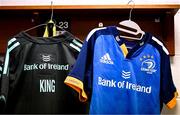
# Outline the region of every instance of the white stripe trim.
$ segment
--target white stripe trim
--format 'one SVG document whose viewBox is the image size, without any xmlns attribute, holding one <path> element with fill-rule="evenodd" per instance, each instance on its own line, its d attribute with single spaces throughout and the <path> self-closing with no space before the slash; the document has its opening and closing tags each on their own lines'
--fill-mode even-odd
<svg viewBox="0 0 180 115">
<path fill-rule="evenodd" d="M 9 52 L 7 50 L 6 55 L 5 62 L 3 74 L 6 74 L 7 72 L 7 70 L 8 66 L 7 68 L 9 61 Z"/>
<path fill-rule="evenodd" d="M 0 65 L 0 76 L 1 78 L 2 67 Z"/>
<path fill-rule="evenodd" d="M 74 39 L 75 40 L 71 41 L 80 47 L 82 47 L 82 44 L 76 40 Z"/>
<path fill-rule="evenodd" d="M 91 31 L 88 35 L 86 39 L 87 42 L 93 34 L 97 31 L 102 29 L 106 29 L 106 27 L 102 27 L 104 28 L 96 28 L 92 30 Z"/>
<path fill-rule="evenodd" d="M 6 104 L 6 99 L 4 95 L 1 95 L 0 98 L 0 100 L 3 100 Z"/>
<path fill-rule="evenodd" d="M 163 43 L 153 36 L 152 39 L 160 45 L 162 46 L 162 48 L 167 55 L 169 55 L 169 53 L 165 46 L 164 47 Z"/>
<path fill-rule="evenodd" d="M 16 42 L 16 38 L 12 38 L 12 39 L 8 41 L 8 46 L 12 44 L 15 40 Z"/>
<path fill-rule="evenodd" d="M 70 42 L 70 46 L 80 52 L 81 49 L 73 44 L 71 43 Z"/>
<path fill-rule="evenodd" d="M 9 61 L 9 55 L 11 51 L 15 48 L 21 44 L 18 42 L 13 45 L 8 49 L 7 50 L 6 55 L 5 59 L 6 57 L 4 67 L 3 74 L 6 74 L 7 72 Z"/>
</svg>

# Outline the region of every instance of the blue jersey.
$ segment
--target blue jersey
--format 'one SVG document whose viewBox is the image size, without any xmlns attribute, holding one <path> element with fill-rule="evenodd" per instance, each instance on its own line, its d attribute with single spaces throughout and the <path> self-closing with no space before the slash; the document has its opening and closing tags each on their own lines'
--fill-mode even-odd
<svg viewBox="0 0 180 115">
<path fill-rule="evenodd" d="M 173 83 L 171 72 L 169 56 L 168 50 L 167 50 L 162 42 L 150 34 L 146 32 L 141 40 L 135 42 L 131 42 L 119 37 L 120 33 L 116 27 L 106 27 L 92 30 L 87 37 L 83 45 L 83 47 L 78 57 L 77 61 L 69 75 L 64 82 L 79 92 L 79 97 L 81 101 L 86 101 L 89 97 L 90 103 L 90 114 L 160 114 L 163 102 L 170 108 L 173 108 L 176 103 L 176 98 L 177 94 L 176 89 Z"/>
</svg>

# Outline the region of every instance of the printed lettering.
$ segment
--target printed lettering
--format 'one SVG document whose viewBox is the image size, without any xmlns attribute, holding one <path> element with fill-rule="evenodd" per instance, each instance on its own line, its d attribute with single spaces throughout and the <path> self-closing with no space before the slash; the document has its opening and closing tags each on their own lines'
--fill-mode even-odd
<svg viewBox="0 0 180 115">
<path fill-rule="evenodd" d="M 121 82 L 118 82 L 117 84 L 118 88 L 124 88 L 125 81 Z"/>
<path fill-rule="evenodd" d="M 34 70 L 38 69 L 38 64 L 28 65 L 25 64 L 24 66 L 24 70 Z"/>
<path fill-rule="evenodd" d="M 118 82 L 114 80 L 110 79 L 112 80 L 105 79 L 101 77 L 98 77 L 98 82 L 97 82 L 99 86 L 108 87 L 116 88 L 117 85 L 117 88 L 126 89 L 130 91 L 142 92 L 143 93 L 150 94 L 152 91 L 152 87 L 150 86 L 145 86 L 140 84 L 132 83 L 128 81 L 118 81 Z"/>
<path fill-rule="evenodd" d="M 104 78 L 98 77 L 98 85 L 106 86 L 111 87 L 116 87 L 116 81 L 112 80 L 102 79 Z"/>
<path fill-rule="evenodd" d="M 30 65 L 24 64 L 24 71 L 36 70 L 40 69 L 39 70 L 49 69 L 56 70 L 69 70 L 69 65 L 68 64 L 64 65 L 54 64 L 46 63 L 43 63 L 39 64 L 34 64 Z"/>
<path fill-rule="evenodd" d="M 54 93 L 55 91 L 55 80 L 48 80 L 42 79 L 44 80 L 40 80 L 40 92 L 50 92 Z"/>
<path fill-rule="evenodd" d="M 132 90 L 140 92 L 149 93 L 151 93 L 151 86 L 147 87 L 146 86 L 142 86 L 135 84 L 127 82 L 126 83 L 126 89 Z"/>
</svg>

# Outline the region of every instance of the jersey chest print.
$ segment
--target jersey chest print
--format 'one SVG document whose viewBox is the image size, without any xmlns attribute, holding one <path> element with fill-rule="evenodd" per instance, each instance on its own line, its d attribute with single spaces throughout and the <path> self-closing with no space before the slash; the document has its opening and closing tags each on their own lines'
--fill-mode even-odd
<svg viewBox="0 0 180 115">
<path fill-rule="evenodd" d="M 87 38 L 78 57 L 77 61 L 73 69 L 70 73 L 68 77 L 66 78 L 65 83 L 79 92 L 80 98 L 81 101 L 85 101 L 89 98 L 91 98 L 90 110 L 90 114 L 160 114 L 162 103 L 165 103 L 170 109 L 175 105 L 176 89 L 173 83 L 172 78 L 171 70 L 170 68 L 169 53 L 161 41 L 156 38 L 147 32 L 140 41 L 133 43 L 129 43 L 123 38 L 116 39 L 120 34 L 116 27 L 105 27 L 103 28 L 98 28 L 91 31 L 87 37 Z M 87 95 L 86 92 L 91 92 L 91 95 Z"/>
</svg>

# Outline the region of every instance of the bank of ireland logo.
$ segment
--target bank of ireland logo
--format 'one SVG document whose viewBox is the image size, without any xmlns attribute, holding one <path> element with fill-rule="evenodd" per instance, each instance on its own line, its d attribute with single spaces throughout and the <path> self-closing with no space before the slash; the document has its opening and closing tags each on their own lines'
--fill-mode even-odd
<svg viewBox="0 0 180 115">
<path fill-rule="evenodd" d="M 48 62 L 51 61 L 51 55 L 42 55 L 42 59 L 44 62 Z"/>
<path fill-rule="evenodd" d="M 144 57 L 139 59 L 142 61 L 141 66 L 141 71 L 143 71 L 147 73 L 148 74 L 152 74 L 158 70 L 154 69 L 156 65 L 155 60 L 154 62 L 154 57 L 149 55 L 145 56 L 142 56 Z"/>
<path fill-rule="evenodd" d="M 131 75 L 131 72 L 122 70 L 122 77 L 125 79 L 129 79 Z"/>
</svg>

